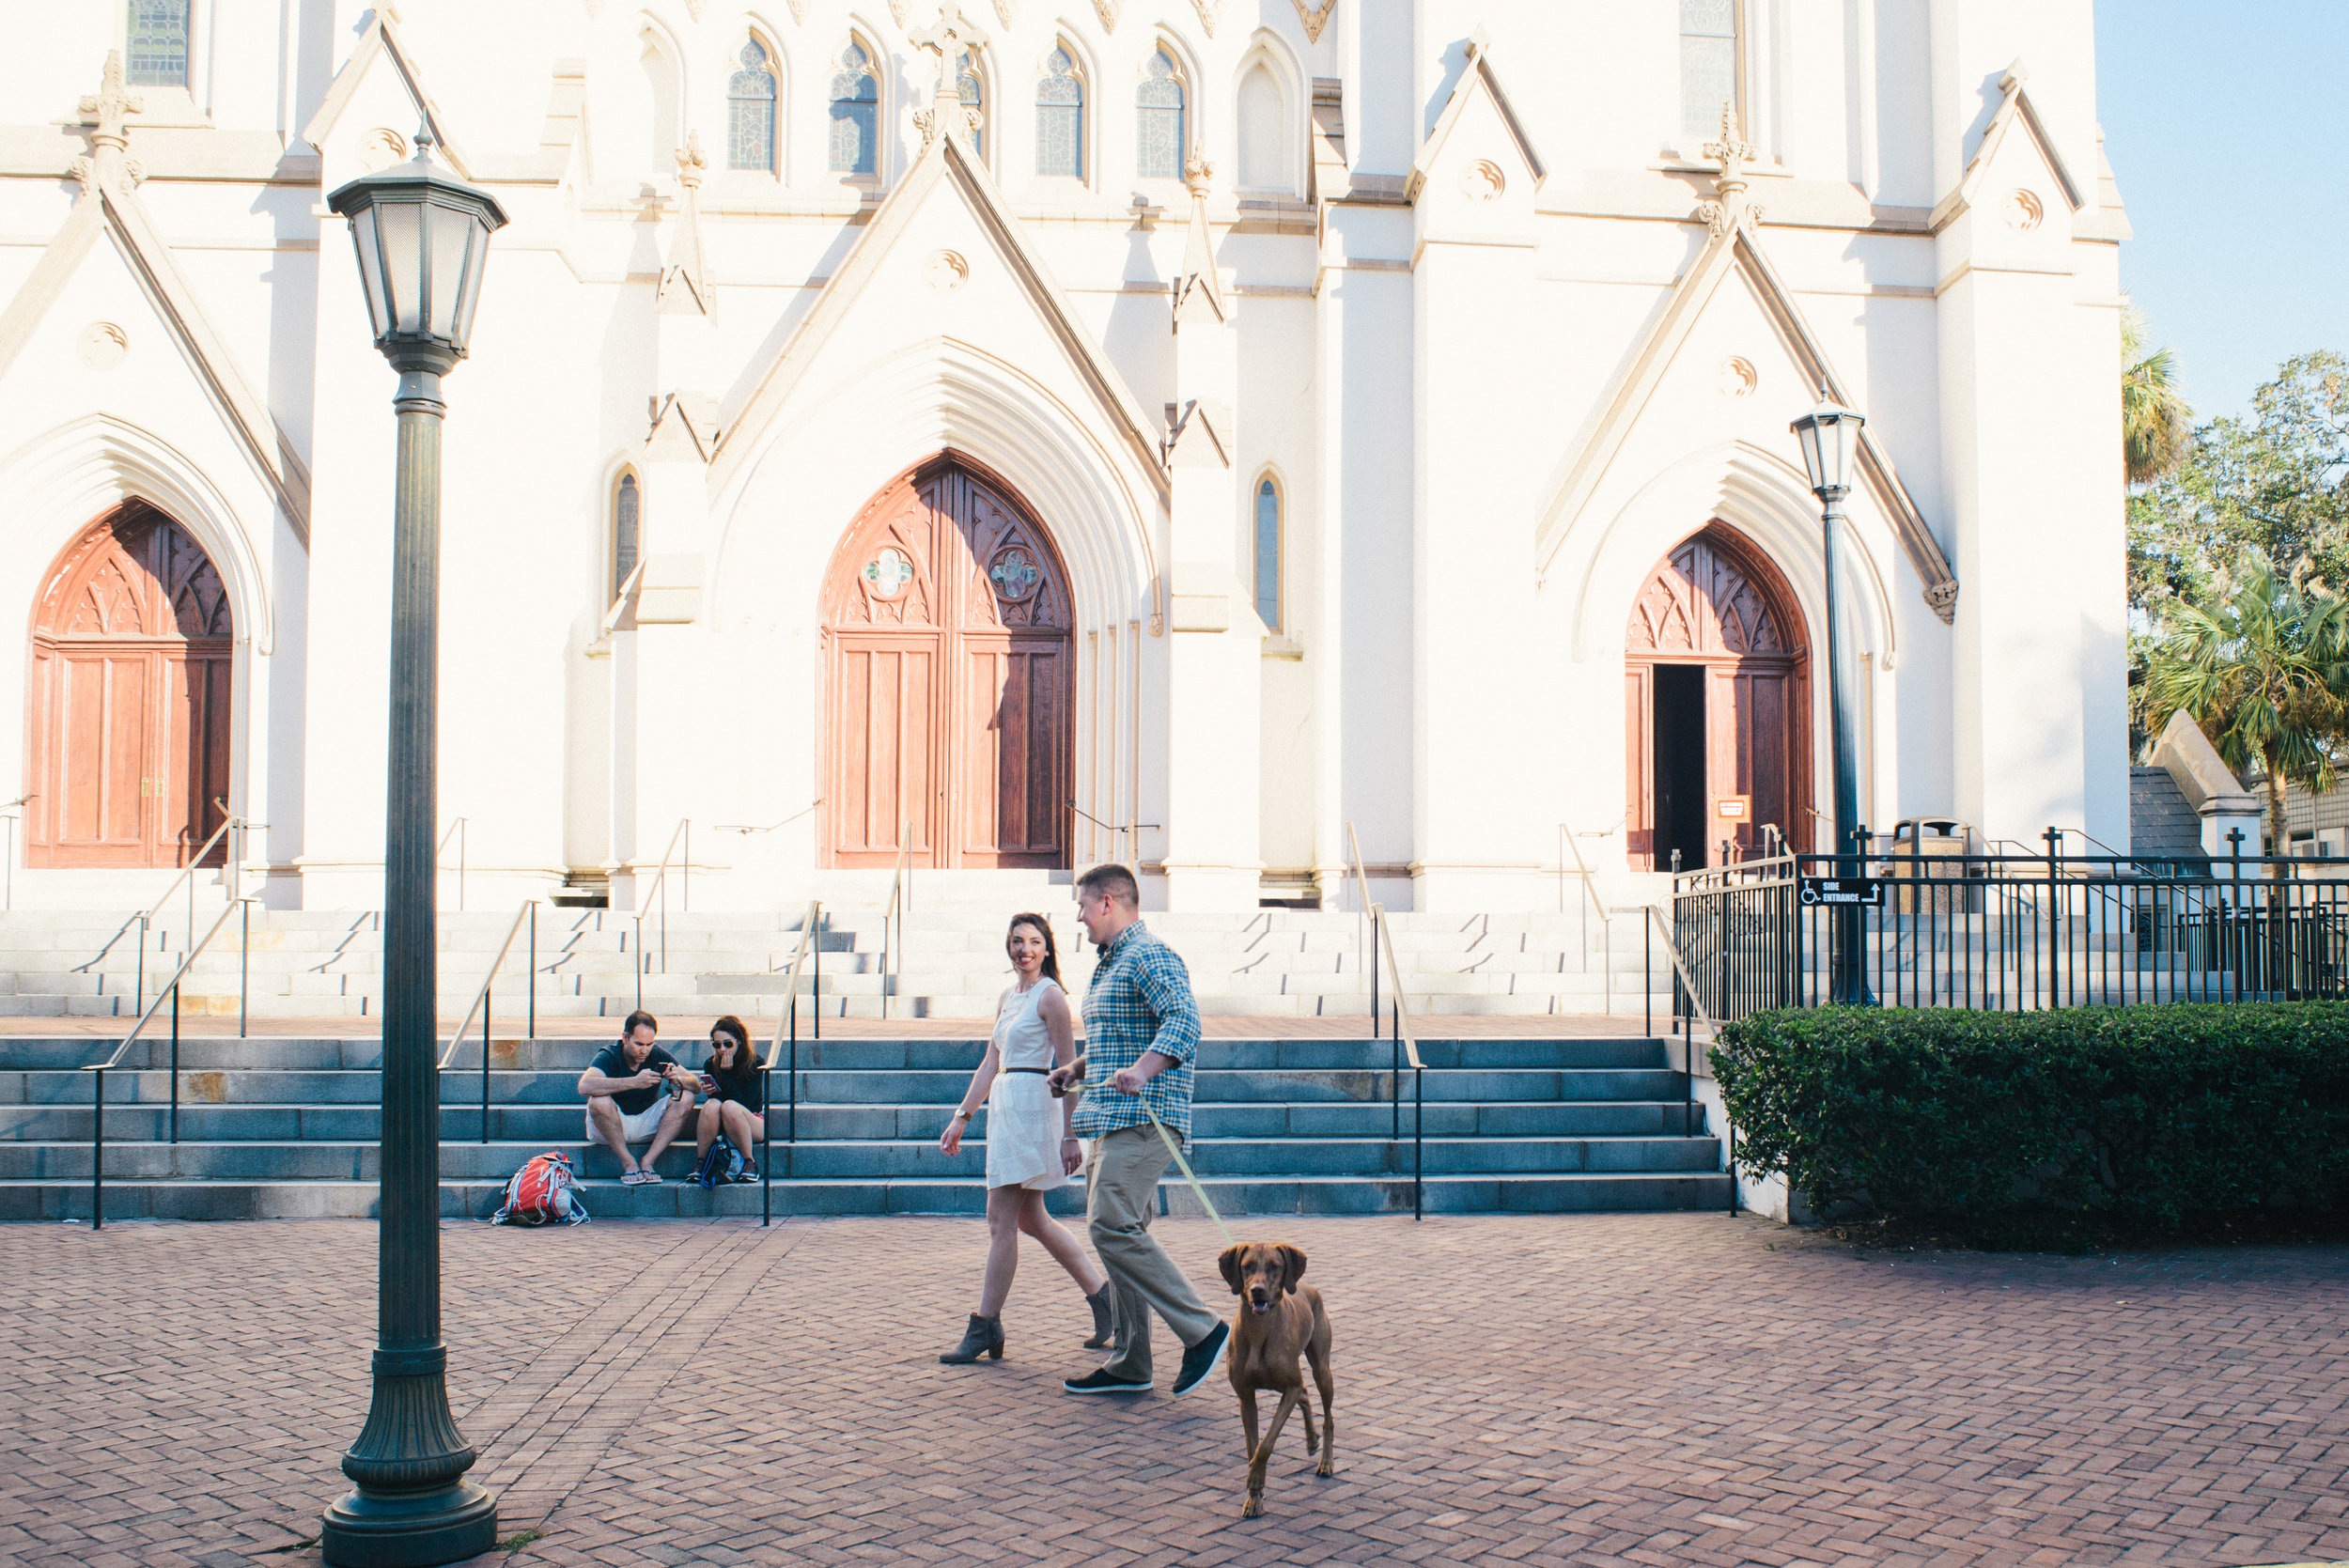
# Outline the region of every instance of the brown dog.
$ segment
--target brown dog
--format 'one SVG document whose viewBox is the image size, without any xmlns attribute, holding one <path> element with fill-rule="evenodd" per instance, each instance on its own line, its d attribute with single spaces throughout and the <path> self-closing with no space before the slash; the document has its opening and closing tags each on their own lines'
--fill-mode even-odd
<svg viewBox="0 0 2349 1568">
<path fill-rule="evenodd" d="M 1321 1452 L 1316 1476 L 1334 1475 L 1333 1377 L 1330 1367 L 1330 1327 L 1318 1289 L 1302 1281 L 1307 1261 L 1300 1249 L 1287 1244 L 1255 1243 L 1229 1246 L 1219 1257 L 1220 1271 L 1240 1302 L 1232 1324 L 1227 1373 L 1238 1396 L 1250 1462 L 1243 1517 L 1260 1516 L 1267 1472 L 1275 1443 L 1293 1407 L 1301 1409 L 1308 1455 Z M 1275 1389 L 1283 1395 L 1268 1431 L 1259 1442 L 1257 1390 Z M 1300 1355 L 1311 1366 L 1322 1406 L 1321 1432 L 1317 1433 L 1299 1365 Z"/>
</svg>

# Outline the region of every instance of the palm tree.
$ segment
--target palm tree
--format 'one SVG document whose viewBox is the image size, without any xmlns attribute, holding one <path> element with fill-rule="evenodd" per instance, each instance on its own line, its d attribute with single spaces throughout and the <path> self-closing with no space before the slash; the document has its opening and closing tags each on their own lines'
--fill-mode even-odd
<svg viewBox="0 0 2349 1568">
<path fill-rule="evenodd" d="M 2147 485 L 2174 470 L 2183 459 L 2191 439 L 2191 411 L 2177 382 L 2174 354 L 2168 347 L 2148 351 L 2149 328 L 2135 304 L 2124 304 L 2121 320 L 2122 396 L 2125 479 L 2130 485 Z"/>
<path fill-rule="evenodd" d="M 2156 730 L 2182 709 L 2209 734 L 2223 760 L 2240 775 L 2256 761 L 2265 772 L 2270 842 L 2279 854 L 2286 842 L 2286 782 L 2297 781 L 2321 793 L 2335 783 L 2334 745 L 2349 731 L 2349 602 L 2296 576 L 2281 577 L 2264 557 L 2248 552 L 2206 598 L 2180 602 L 2170 612 L 2150 651 L 2144 683 L 2146 709 Z"/>
</svg>

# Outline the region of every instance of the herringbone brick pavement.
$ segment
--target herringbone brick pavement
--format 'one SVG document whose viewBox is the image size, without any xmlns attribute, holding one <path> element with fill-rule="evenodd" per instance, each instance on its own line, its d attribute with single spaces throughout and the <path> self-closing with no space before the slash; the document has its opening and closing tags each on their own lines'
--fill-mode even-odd
<svg viewBox="0 0 2349 1568">
<path fill-rule="evenodd" d="M 1075 1289 L 1032 1249 L 1004 1319 L 1010 1358 L 999 1365 L 940 1367 L 974 1294 L 985 1233 L 971 1219 L 610 1223 L 541 1234 L 453 1222 L 443 1230 L 454 1402 L 502 1503 L 502 1532 L 542 1531 L 506 1563 L 1644 1564 L 2236 1564 L 2349 1555 L 2348 1249 L 2191 1250 L 2090 1258 L 1870 1253 L 1750 1219 L 1669 1215 L 1241 1221 L 1243 1234 L 1282 1234 L 1306 1248 L 1335 1324 L 1339 1474 L 1316 1481 L 1292 1421 L 1258 1521 L 1237 1518 L 1244 1470 L 1233 1398 L 1220 1376 L 1190 1399 L 1074 1400 L 1057 1380 L 1092 1363 Z M 316 1511 L 342 1488 L 334 1462 L 362 1420 L 373 1315 L 374 1227 L 325 1222 L 0 1228 L 8 1372 L 0 1380 L 0 1561 L 46 1564 L 315 1564 Z M 1167 1219 L 1159 1232 L 1221 1306 L 1211 1226 Z"/>
</svg>

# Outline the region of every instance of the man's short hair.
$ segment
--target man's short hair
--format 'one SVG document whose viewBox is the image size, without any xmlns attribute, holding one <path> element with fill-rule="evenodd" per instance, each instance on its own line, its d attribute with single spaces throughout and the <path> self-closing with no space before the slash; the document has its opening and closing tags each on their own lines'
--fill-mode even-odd
<svg viewBox="0 0 2349 1568">
<path fill-rule="evenodd" d="M 657 1018 L 647 1012 L 639 1009 L 630 1013 L 624 1022 L 623 1038 L 630 1037 L 638 1027 L 649 1027 L 658 1034 L 659 1027 Z"/>
<path fill-rule="evenodd" d="M 1077 885 L 1080 895 L 1110 897 L 1139 908 L 1139 886 L 1134 874 L 1123 864 L 1104 863 L 1091 868 L 1080 877 Z"/>
</svg>

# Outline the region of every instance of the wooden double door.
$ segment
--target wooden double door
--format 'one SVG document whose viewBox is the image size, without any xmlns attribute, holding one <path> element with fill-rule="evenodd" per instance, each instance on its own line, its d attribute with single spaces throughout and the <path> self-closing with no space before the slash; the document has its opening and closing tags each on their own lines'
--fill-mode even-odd
<svg viewBox="0 0 2349 1568">
<path fill-rule="evenodd" d="M 911 862 L 927 867 L 1064 867 L 1068 865 L 1073 639 L 1067 578 L 1047 533 L 1009 486 L 973 463 L 943 455 L 895 480 L 862 511 L 835 553 L 824 588 L 827 859 L 838 866 L 890 866 L 905 848 Z"/>
<path fill-rule="evenodd" d="M 41 867 L 148 867 L 186 865 L 223 820 L 230 785 L 233 625 L 225 584 L 204 551 L 183 528 L 153 508 L 133 501 L 85 532 L 54 563 L 37 609 L 28 663 L 27 865 Z M 204 863 L 221 864 L 226 845 L 213 846 Z"/>
<path fill-rule="evenodd" d="M 1797 848 L 1812 844 L 1808 649 L 1802 616 L 1784 581 L 1757 546 L 1718 521 L 1677 544 L 1650 572 L 1628 617 L 1626 637 L 1626 716 L 1628 852 L 1634 869 L 1670 870 L 1675 849 L 1683 870 L 1719 864 L 1724 841 L 1738 860 L 1766 850 L 1765 825 L 1774 827 Z"/>
</svg>

